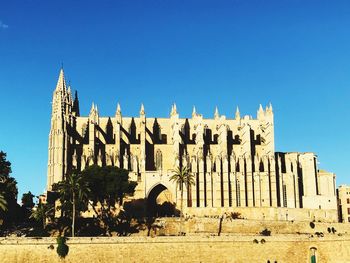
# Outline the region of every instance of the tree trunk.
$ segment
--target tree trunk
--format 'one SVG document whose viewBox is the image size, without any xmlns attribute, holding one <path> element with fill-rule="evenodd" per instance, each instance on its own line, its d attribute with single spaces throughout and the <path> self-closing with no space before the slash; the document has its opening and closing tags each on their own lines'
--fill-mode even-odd
<svg viewBox="0 0 350 263">
<path fill-rule="evenodd" d="M 180 217 L 183 217 L 183 185 L 181 185 L 181 198 L 180 211 L 181 215 L 180 213 Z"/>
<path fill-rule="evenodd" d="M 72 218 L 72 237 L 74 237 L 75 227 L 75 194 L 73 191 L 73 203 L 72 201 L 73 205 Z"/>
</svg>

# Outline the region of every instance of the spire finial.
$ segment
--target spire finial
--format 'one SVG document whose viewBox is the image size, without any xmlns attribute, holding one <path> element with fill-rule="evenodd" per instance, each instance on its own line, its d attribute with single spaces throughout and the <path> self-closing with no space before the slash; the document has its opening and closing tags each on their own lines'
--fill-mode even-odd
<svg viewBox="0 0 350 263">
<path fill-rule="evenodd" d="M 197 115 L 195 106 L 193 106 L 192 117 L 195 117 Z"/>
<path fill-rule="evenodd" d="M 235 115 L 235 119 L 240 119 L 240 114 L 239 107 L 237 106 Z"/>
<path fill-rule="evenodd" d="M 119 103 L 118 101 L 117 106 L 116 113 L 117 115 L 121 114 L 121 108 Z"/>
<path fill-rule="evenodd" d="M 262 105 L 260 103 L 259 108 L 259 112 L 263 112 L 264 111 Z"/>
<path fill-rule="evenodd" d="M 177 108 L 175 102 L 173 105 L 174 110 L 174 114 L 177 114 Z"/>
<path fill-rule="evenodd" d="M 218 107 L 216 106 L 214 115 L 215 119 L 218 119 L 220 117 L 219 114 Z"/>
<path fill-rule="evenodd" d="M 95 106 L 93 101 L 92 104 L 90 111 L 90 116 L 95 110 Z"/>
<path fill-rule="evenodd" d="M 143 103 L 141 103 L 140 114 L 141 115 L 145 115 L 145 111 Z"/>
</svg>

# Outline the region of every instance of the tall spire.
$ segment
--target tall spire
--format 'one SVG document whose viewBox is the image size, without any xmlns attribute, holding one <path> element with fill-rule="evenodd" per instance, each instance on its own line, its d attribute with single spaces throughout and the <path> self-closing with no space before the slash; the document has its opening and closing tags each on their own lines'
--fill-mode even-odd
<svg viewBox="0 0 350 263">
<path fill-rule="evenodd" d="M 240 114 L 239 107 L 237 106 L 235 115 L 235 119 L 240 119 Z"/>
<path fill-rule="evenodd" d="M 220 117 L 218 109 L 218 108 L 216 105 L 214 116 L 215 119 L 218 119 Z"/>
<path fill-rule="evenodd" d="M 56 90 L 60 90 L 62 91 L 66 89 L 66 84 L 64 75 L 64 71 L 62 67 L 60 70 L 59 76 L 56 87 Z"/>
</svg>

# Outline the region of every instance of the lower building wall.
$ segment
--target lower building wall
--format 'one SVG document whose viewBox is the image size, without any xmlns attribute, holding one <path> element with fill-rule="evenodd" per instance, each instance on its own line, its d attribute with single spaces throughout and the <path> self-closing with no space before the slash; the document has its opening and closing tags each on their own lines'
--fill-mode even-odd
<svg viewBox="0 0 350 263">
<path fill-rule="evenodd" d="M 188 214 L 190 216 L 194 215 L 196 216 L 205 217 L 216 216 L 214 215 L 220 216 L 224 214 L 229 214 L 233 212 L 237 212 L 241 214 L 241 217 L 245 219 L 260 220 L 268 220 L 291 221 L 309 221 L 332 222 L 338 222 L 338 214 L 337 210 L 315 209 L 288 208 L 276 208 L 268 207 L 264 208 L 260 207 L 259 208 L 243 207 L 233 207 L 229 208 L 184 208 L 184 215 Z"/>
<path fill-rule="evenodd" d="M 69 252 L 64 261 L 56 253 L 56 243 L 54 238 L 44 238 L 40 240 L 14 239 L 0 241 L 1 262 L 15 262 L 19 263 L 32 262 L 68 262 L 72 263 L 79 262 L 171 262 L 253 262 L 296 262 L 311 262 L 311 256 L 315 252 L 317 262 L 339 263 L 350 261 L 350 238 L 329 238 L 315 239 L 291 237 L 268 237 L 256 236 L 234 237 L 215 236 L 217 237 L 159 237 L 155 238 L 145 237 L 107 238 L 76 238 L 72 240 L 68 240 Z"/>
</svg>

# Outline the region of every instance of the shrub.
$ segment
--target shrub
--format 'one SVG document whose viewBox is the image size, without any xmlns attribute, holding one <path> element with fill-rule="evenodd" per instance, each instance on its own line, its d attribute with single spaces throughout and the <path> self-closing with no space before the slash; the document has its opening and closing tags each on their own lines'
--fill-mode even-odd
<svg viewBox="0 0 350 263">
<path fill-rule="evenodd" d="M 331 233 L 331 228 L 329 226 L 327 229 L 328 233 Z"/>
<path fill-rule="evenodd" d="M 259 233 L 262 235 L 265 236 L 270 236 L 271 235 L 271 231 L 266 228 L 267 229 L 265 229 Z"/>
<path fill-rule="evenodd" d="M 333 226 L 331 229 L 333 234 L 337 233 L 336 232 L 336 230 Z"/>
<path fill-rule="evenodd" d="M 231 214 L 231 218 L 234 219 L 240 219 L 241 217 L 241 213 L 237 212 L 232 212 Z"/>
<path fill-rule="evenodd" d="M 315 223 L 314 222 L 310 222 L 310 226 L 313 230 L 315 227 Z"/>
<path fill-rule="evenodd" d="M 263 244 L 267 241 L 265 239 L 261 239 L 260 243 L 261 241 L 261 244 Z"/>
<path fill-rule="evenodd" d="M 64 237 L 58 237 L 57 240 L 57 246 L 58 244 L 56 251 L 60 258 L 65 258 L 69 251 L 69 248 L 67 244 L 66 243 L 66 238 Z"/>
<path fill-rule="evenodd" d="M 324 237 L 324 236 L 323 232 L 315 232 L 315 235 L 319 237 Z"/>
<path fill-rule="evenodd" d="M 255 240 L 254 238 L 253 243 L 258 244 L 259 242 L 256 238 Z"/>
</svg>

